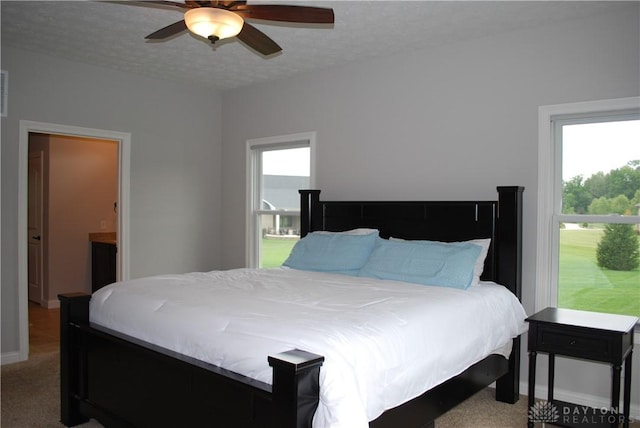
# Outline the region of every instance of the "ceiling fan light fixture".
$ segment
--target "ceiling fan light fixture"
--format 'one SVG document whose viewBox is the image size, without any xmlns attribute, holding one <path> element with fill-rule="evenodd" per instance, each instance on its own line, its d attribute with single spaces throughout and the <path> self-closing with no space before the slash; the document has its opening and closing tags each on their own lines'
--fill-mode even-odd
<svg viewBox="0 0 640 428">
<path fill-rule="evenodd" d="M 187 27 L 191 32 L 207 39 L 222 39 L 236 36 L 242 29 L 244 21 L 240 16 L 232 12 L 223 9 L 207 7 L 199 7 L 187 11 L 184 16 Z"/>
</svg>

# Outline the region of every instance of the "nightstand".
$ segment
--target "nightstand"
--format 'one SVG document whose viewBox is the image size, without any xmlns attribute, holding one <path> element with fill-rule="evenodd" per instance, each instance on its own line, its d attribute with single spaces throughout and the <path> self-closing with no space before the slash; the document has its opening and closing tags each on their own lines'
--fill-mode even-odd
<svg viewBox="0 0 640 428">
<path fill-rule="evenodd" d="M 630 393 L 631 385 L 631 366 L 633 343 L 633 330 L 638 321 L 636 317 L 554 308 L 547 308 L 525 319 L 529 324 L 528 341 L 529 363 L 529 408 L 528 427 L 533 428 L 537 409 L 546 418 L 538 421 L 565 427 L 618 427 L 621 421 L 625 428 L 629 426 Z M 594 409 L 553 399 L 555 355 L 571 357 L 587 360 L 610 363 L 612 367 L 611 409 Z M 548 409 L 534 408 L 536 356 L 539 351 L 549 354 L 548 387 Z M 623 405 L 624 412 L 620 412 L 620 378 L 623 363 L 625 367 Z"/>
</svg>

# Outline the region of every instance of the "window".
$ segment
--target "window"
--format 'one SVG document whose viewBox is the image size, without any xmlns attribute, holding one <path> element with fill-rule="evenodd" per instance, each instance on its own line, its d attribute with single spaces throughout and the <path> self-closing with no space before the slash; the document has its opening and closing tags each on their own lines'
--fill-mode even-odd
<svg viewBox="0 0 640 428">
<path fill-rule="evenodd" d="M 638 98 L 541 107 L 540 112 L 538 230 L 536 304 L 536 311 L 548 306 L 640 316 L 640 188 L 640 111 Z"/>
<path fill-rule="evenodd" d="M 308 133 L 262 139 L 249 140 L 247 144 L 248 169 L 249 173 L 248 206 L 248 224 L 247 263 L 249 267 L 273 267 L 280 266 L 288 256 L 300 233 L 300 224 L 299 189 L 307 189 L 313 187 L 312 172 L 312 161 L 315 142 L 315 133 Z"/>
</svg>

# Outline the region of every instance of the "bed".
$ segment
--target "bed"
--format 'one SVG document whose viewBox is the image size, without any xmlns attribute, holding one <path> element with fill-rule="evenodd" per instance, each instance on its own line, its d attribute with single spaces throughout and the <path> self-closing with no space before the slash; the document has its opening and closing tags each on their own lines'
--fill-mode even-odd
<svg viewBox="0 0 640 428">
<path fill-rule="evenodd" d="M 61 294 L 61 421 L 71 427 L 94 417 L 107 427 L 176 426 L 267 427 L 354 426 L 317 418 L 325 412 L 325 402 L 333 400 L 328 386 L 349 375 L 329 376 L 335 371 L 336 359 L 332 351 L 322 354 L 323 347 L 307 337 L 301 343 L 285 337 L 290 330 L 294 336 L 334 324 L 333 317 L 325 323 L 314 321 L 292 323 L 284 327 L 266 322 L 259 323 L 260 334 L 277 337 L 279 348 L 264 347 L 266 354 L 261 357 L 263 337 L 251 345 L 252 358 L 270 369 L 255 374 L 241 364 L 228 364 L 225 358 L 208 362 L 189 343 L 174 347 L 171 342 L 156 342 L 117 323 L 125 316 L 116 312 L 99 319 L 101 301 L 112 302 L 112 308 L 140 314 L 132 326 L 163 330 L 181 340 L 192 331 L 210 331 L 208 321 L 196 317 L 194 324 L 181 322 L 192 314 L 173 311 L 173 321 L 141 327 L 152 315 L 145 315 L 145 303 L 118 293 L 126 287 L 114 286 L 93 297 L 81 294 Z M 384 242 L 394 246 L 392 239 L 455 242 L 491 238 L 481 279 L 498 283 L 519 299 L 521 283 L 521 245 L 522 187 L 499 187 L 497 201 L 408 202 L 402 201 L 321 201 L 319 190 L 301 191 L 301 236 L 306 237 L 310 232 L 329 231 L 338 232 L 362 228 L 375 229 Z M 473 361 L 444 379 L 434 378 L 428 390 L 410 393 L 406 401 L 367 406 L 365 424 L 371 427 L 431 427 L 436 418 L 487 385 L 496 382 L 496 400 L 513 403 L 518 400 L 520 339 L 517 334 L 502 355 L 494 352 Z M 282 283 L 282 276 L 293 277 L 299 283 L 300 295 L 312 294 L 305 281 L 324 281 L 325 292 L 315 298 L 333 307 L 342 303 L 336 295 L 344 295 L 364 308 L 373 305 L 350 293 L 370 279 L 350 276 L 340 283 L 336 274 L 282 268 L 268 272 L 270 293 Z M 254 282 L 254 270 L 236 270 L 228 273 L 195 273 L 188 276 L 133 280 L 135 286 L 149 281 L 159 291 L 165 283 L 167 294 L 175 293 L 175 281 L 195 282 L 222 275 L 236 278 L 224 291 L 216 290 L 220 299 L 236 300 L 239 293 Z M 432 288 L 388 281 L 377 288 L 367 291 L 378 315 L 386 309 L 385 287 L 410 299 L 421 298 L 424 289 Z M 269 299 L 281 302 L 297 298 L 290 289 L 280 289 L 281 295 Z M 446 291 L 451 295 L 469 297 L 481 286 L 468 289 Z M 172 300 L 163 295 L 160 303 L 149 304 L 152 314 Z M 464 331 L 451 337 L 452 345 L 470 340 Z M 392 354 L 403 342 L 381 348 L 380 354 Z M 419 384 L 424 380 L 408 371 L 409 384 Z M 243 347 L 226 344 L 223 352 L 225 356 Z M 305 307 L 294 313 L 294 319 L 302 320 L 307 311 Z M 413 365 L 399 359 L 396 363 L 404 370 Z M 359 342 L 357 336 L 347 336 L 347 342 Z M 196 303 L 208 299 L 204 296 L 193 297 Z M 260 289 L 252 289 L 251 295 L 260 296 Z M 338 391 L 349 390 L 349 386 L 339 385 Z M 332 337 L 323 331 L 317 337 Z M 221 331 L 234 330 L 225 324 Z M 181 323 L 183 330 L 172 330 Z"/>
</svg>

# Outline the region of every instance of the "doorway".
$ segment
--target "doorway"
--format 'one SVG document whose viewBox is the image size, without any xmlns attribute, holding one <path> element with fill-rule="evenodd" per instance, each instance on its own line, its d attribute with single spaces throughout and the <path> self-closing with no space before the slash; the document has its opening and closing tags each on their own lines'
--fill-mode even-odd
<svg viewBox="0 0 640 428">
<path fill-rule="evenodd" d="M 26 360 L 29 355 L 29 300 L 36 301 L 40 298 L 39 305 L 50 308 L 58 306 L 57 292 L 64 292 L 69 290 L 47 290 L 47 281 L 41 279 L 42 289 L 38 291 L 34 274 L 46 275 L 47 269 L 42 259 L 38 257 L 38 244 L 44 248 L 46 225 L 37 231 L 37 221 L 33 222 L 38 210 L 30 208 L 30 190 L 37 190 L 38 184 L 33 184 L 37 174 L 31 173 L 29 166 L 38 162 L 31 159 L 39 157 L 30 155 L 29 144 L 30 135 L 48 135 L 83 142 L 110 143 L 117 146 L 117 154 L 115 158 L 117 173 L 117 188 L 115 200 L 108 201 L 113 211 L 113 222 L 105 215 L 103 220 L 98 220 L 94 230 L 104 230 L 113 227 L 117 236 L 118 248 L 116 279 L 128 279 L 128 247 L 130 135 L 126 133 L 27 121 L 20 121 L 19 160 L 19 187 L 18 191 L 19 205 L 19 252 L 18 303 L 20 348 L 18 360 Z M 75 202 L 71 199 L 70 207 L 83 201 L 80 199 Z M 43 211 L 47 209 L 45 203 L 41 203 L 40 207 Z M 52 140 L 51 145 L 57 144 Z M 86 247 L 89 243 L 87 236 Z M 41 188 L 43 192 L 47 189 Z"/>
</svg>

